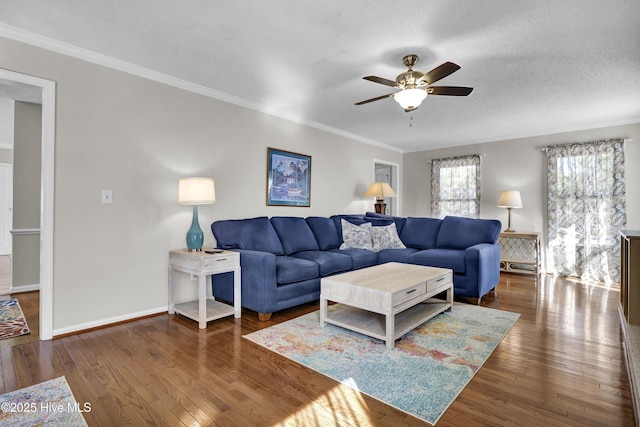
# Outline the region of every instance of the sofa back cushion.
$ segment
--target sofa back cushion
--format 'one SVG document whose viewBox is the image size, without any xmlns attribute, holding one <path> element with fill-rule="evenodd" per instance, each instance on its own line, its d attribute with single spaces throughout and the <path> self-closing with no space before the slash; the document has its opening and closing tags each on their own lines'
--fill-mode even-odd
<svg viewBox="0 0 640 427">
<path fill-rule="evenodd" d="M 452 216 L 446 216 L 442 221 L 442 225 L 438 233 L 436 247 L 442 249 L 464 249 L 482 243 L 490 243 L 494 244 L 497 242 L 501 228 L 501 222 L 496 220 L 476 219 Z"/>
<path fill-rule="evenodd" d="M 408 217 L 405 222 L 400 234 L 400 238 L 406 246 L 418 249 L 431 249 L 436 247 L 437 239 L 443 220 L 435 218 L 419 217 Z"/>
<path fill-rule="evenodd" d="M 284 250 L 276 232 L 267 217 L 257 217 L 257 218 L 234 220 L 227 220 L 217 221 L 212 224 L 211 228 L 217 242 L 217 246 L 223 249 L 245 249 L 272 253 L 276 255 L 284 255 Z"/>
<path fill-rule="evenodd" d="M 398 234 L 401 234 L 403 228 L 407 218 L 395 216 L 383 214 L 379 214 L 374 212 L 366 212 L 365 217 L 369 219 L 387 220 L 395 222 Z"/>
<path fill-rule="evenodd" d="M 315 250 L 319 250 L 314 234 L 304 218 L 298 217 L 291 217 L 277 216 L 271 218 L 271 223 L 280 239 L 286 255 L 290 255 L 300 251 Z"/>
<path fill-rule="evenodd" d="M 307 217 L 306 220 L 314 235 L 319 248 L 321 250 L 338 249 L 341 243 L 340 235 L 336 227 L 334 220 L 326 217 Z"/>
</svg>

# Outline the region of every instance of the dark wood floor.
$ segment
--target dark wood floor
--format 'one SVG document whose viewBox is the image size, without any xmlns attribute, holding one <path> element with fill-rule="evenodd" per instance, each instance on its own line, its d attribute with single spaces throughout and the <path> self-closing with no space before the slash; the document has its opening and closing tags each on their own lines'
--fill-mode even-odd
<svg viewBox="0 0 640 427">
<path fill-rule="evenodd" d="M 227 318 L 211 322 L 206 330 L 199 330 L 195 322 L 176 316 L 162 315 L 53 340 L 22 343 L 0 349 L 0 392 L 6 392 L 65 375 L 78 402 L 91 404 L 92 411 L 84 415 L 90 426 L 130 425 L 313 426 L 423 426 L 421 421 L 243 339 L 242 335 L 317 309 L 319 304 L 315 303 L 276 313 L 270 322 L 259 322 L 254 312 L 244 311 L 242 319 Z M 497 299 L 489 295 L 481 305 L 522 313 L 521 317 L 489 359 L 440 420 L 437 426 L 634 426 L 628 381 L 621 348 L 621 332 L 617 308 L 619 295 L 617 291 L 564 279 L 542 278 L 538 283 L 530 276 L 502 275 Z"/>
</svg>

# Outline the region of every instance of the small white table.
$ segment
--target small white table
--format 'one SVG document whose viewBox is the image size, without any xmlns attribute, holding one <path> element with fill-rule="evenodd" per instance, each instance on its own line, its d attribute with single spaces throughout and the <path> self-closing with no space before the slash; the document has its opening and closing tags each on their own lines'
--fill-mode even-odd
<svg viewBox="0 0 640 427">
<path fill-rule="evenodd" d="M 385 341 L 387 348 L 393 349 L 395 340 L 441 312 L 453 309 L 453 291 L 452 270 L 439 268 L 399 263 L 388 263 L 327 277 L 321 279 L 320 312 L 320 323 L 323 328 L 327 322 Z M 339 302 L 339 306 L 332 307 L 332 312 L 328 311 L 328 301 Z M 431 298 L 446 291 L 446 300 Z"/>
<path fill-rule="evenodd" d="M 209 321 L 232 315 L 236 318 L 241 318 L 241 279 L 240 256 L 238 252 L 227 251 L 211 254 L 200 251 L 194 252 L 184 249 L 169 251 L 169 314 L 177 313 L 199 322 L 199 329 L 205 329 Z M 174 295 L 176 284 L 175 271 L 188 273 L 199 276 L 198 291 L 198 300 L 175 304 Z M 211 274 L 234 272 L 234 302 L 233 306 L 215 300 L 212 291 Z"/>
</svg>

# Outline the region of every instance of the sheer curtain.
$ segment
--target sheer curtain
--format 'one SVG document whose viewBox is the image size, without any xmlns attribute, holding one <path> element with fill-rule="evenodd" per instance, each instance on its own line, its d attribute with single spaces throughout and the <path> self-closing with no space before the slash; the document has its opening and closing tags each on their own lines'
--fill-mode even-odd
<svg viewBox="0 0 640 427">
<path fill-rule="evenodd" d="M 470 156 L 436 159 L 431 160 L 431 212 L 433 217 L 441 218 L 447 215 L 454 215 L 474 218 L 479 216 L 480 210 L 480 155 L 471 155 Z"/>
<path fill-rule="evenodd" d="M 624 142 L 621 138 L 591 142 L 569 144 L 547 147 L 546 152 L 548 163 L 548 237 L 549 245 L 547 265 L 554 274 L 576 276 L 586 281 L 620 282 L 620 250 L 618 230 L 626 227 L 626 218 L 624 170 Z"/>
</svg>

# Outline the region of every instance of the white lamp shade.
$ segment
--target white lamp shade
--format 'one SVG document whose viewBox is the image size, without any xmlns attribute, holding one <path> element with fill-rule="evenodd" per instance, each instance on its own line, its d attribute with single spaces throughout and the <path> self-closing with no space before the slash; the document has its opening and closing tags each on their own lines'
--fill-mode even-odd
<svg viewBox="0 0 640 427">
<path fill-rule="evenodd" d="M 520 192 L 513 190 L 506 190 L 501 193 L 498 203 L 498 207 L 509 208 L 523 208 Z"/>
<path fill-rule="evenodd" d="M 417 108 L 426 97 L 427 93 L 425 90 L 413 88 L 414 89 L 406 89 L 399 92 L 394 95 L 395 100 L 399 105 L 405 109 L 413 109 Z"/>
<path fill-rule="evenodd" d="M 376 182 L 371 184 L 362 197 L 374 197 L 378 198 L 391 197 L 396 197 L 396 194 L 389 184 L 385 182 Z"/>
<path fill-rule="evenodd" d="M 179 178 L 178 203 L 182 205 L 202 205 L 215 203 L 215 188 L 213 178 L 197 177 Z"/>
</svg>

